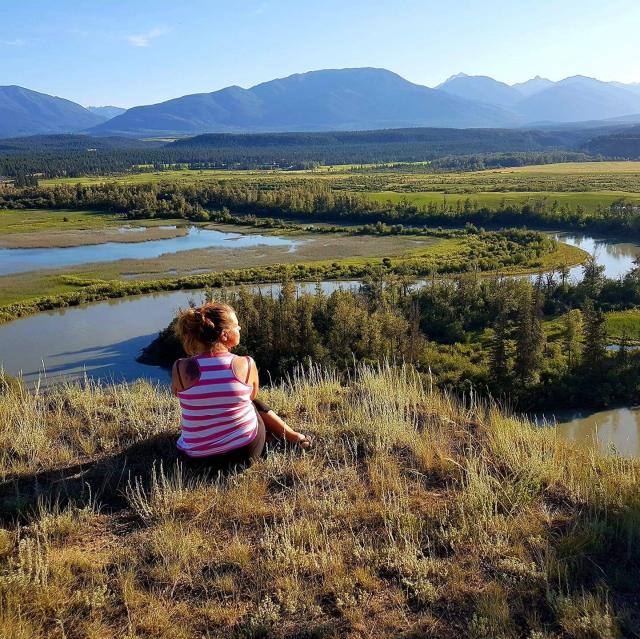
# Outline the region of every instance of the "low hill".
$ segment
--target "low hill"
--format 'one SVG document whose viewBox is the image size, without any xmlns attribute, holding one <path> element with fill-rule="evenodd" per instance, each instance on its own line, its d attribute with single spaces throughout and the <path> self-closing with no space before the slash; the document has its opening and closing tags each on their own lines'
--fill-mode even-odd
<svg viewBox="0 0 640 639">
<path fill-rule="evenodd" d="M 138 149 L 158 147 L 161 143 L 150 143 L 131 138 L 114 136 L 101 138 L 82 134 L 57 134 L 53 135 L 40 135 L 0 139 L 0 153 L 37 153 L 57 151 L 65 152 L 97 150 Z"/>
<path fill-rule="evenodd" d="M 308 452 L 273 446 L 267 458 L 243 472 L 214 476 L 189 472 L 176 462 L 179 404 L 166 390 L 144 384 L 95 386 L 63 385 L 44 392 L 9 388 L 0 393 L 0 415 L 4 428 L 0 444 L 0 595 L 3 603 L 0 637 L 56 637 L 62 627 L 66 637 L 255 637 L 289 639 L 306 637 L 557 638 L 612 638 L 639 634 L 640 503 L 638 461 L 594 453 L 563 443 L 551 428 L 542 429 L 477 403 L 462 404 L 429 388 L 411 369 L 359 367 L 347 381 L 318 369 L 294 377 L 288 385 L 261 390 L 261 397 L 300 431 L 316 435 L 316 446 Z"/>
<path fill-rule="evenodd" d="M 412 128 L 368 131 L 250 134 L 205 134 L 175 141 L 166 145 L 168 149 L 209 148 L 245 149 L 303 147 L 311 150 L 323 147 L 384 146 L 404 145 L 421 147 L 424 159 L 450 154 L 459 154 L 512 151 L 534 151 L 572 148 L 586 138 L 587 133 L 577 129 L 561 129 L 553 131 L 513 129 Z"/>
<path fill-rule="evenodd" d="M 65 99 L 48 95 L 17 86 L 0 86 L 0 138 L 47 133 L 63 133 L 79 131 L 94 126 L 106 119 L 102 116 L 91 112 L 80 105 Z"/>
<path fill-rule="evenodd" d="M 640 126 L 634 126 L 613 134 L 597 136 L 589 140 L 583 147 L 586 152 L 596 155 L 600 154 L 604 156 L 625 159 L 640 159 Z"/>
<path fill-rule="evenodd" d="M 298 74 L 257 85 L 249 89 L 233 86 L 211 93 L 189 95 L 158 104 L 133 108 L 121 115 L 92 129 L 92 133 L 146 136 L 174 133 L 289 131 L 353 130 L 432 126 L 447 127 L 482 127 L 509 126 L 516 123 L 515 117 L 499 107 L 481 104 L 409 82 L 398 75 L 383 69 L 362 68 L 356 69 L 325 70 Z"/>
</svg>

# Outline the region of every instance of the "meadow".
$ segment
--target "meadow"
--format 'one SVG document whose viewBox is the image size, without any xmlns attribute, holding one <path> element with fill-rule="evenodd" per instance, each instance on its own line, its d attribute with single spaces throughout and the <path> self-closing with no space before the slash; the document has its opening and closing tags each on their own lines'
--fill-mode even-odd
<svg viewBox="0 0 640 639">
<path fill-rule="evenodd" d="M 527 205 L 533 205 L 541 200 L 551 203 L 555 201 L 561 206 L 565 205 L 572 208 L 581 206 L 588 212 L 594 212 L 600 207 L 606 208 L 624 198 L 628 203 L 640 205 L 640 193 L 630 193 L 623 191 L 599 191 L 579 192 L 561 191 L 497 192 L 485 191 L 464 193 L 431 191 L 425 192 L 411 192 L 383 191 L 381 192 L 367 192 L 367 196 L 373 201 L 384 203 L 389 202 L 393 204 L 408 203 L 419 207 L 428 205 L 433 203 L 439 205 L 443 203 L 450 206 L 464 205 L 467 198 L 471 201 L 473 208 L 484 207 L 495 209 L 505 206 L 514 205 L 522 206 Z"/>
<path fill-rule="evenodd" d="M 171 170 L 108 176 L 91 176 L 79 178 L 59 178 L 39 181 L 42 186 L 79 183 L 89 185 L 113 181 L 129 184 L 137 184 L 167 182 L 185 185 L 213 182 L 230 182 L 258 188 L 270 189 L 288 187 L 301 187 L 319 181 L 335 190 L 366 193 L 374 201 L 399 203 L 405 197 L 409 202 L 419 205 L 463 202 L 468 197 L 480 206 L 499 207 L 502 203 L 523 205 L 542 199 L 571 207 L 581 206 L 591 213 L 599 206 L 606 208 L 623 197 L 629 202 L 640 204 L 640 162 L 573 162 L 465 172 L 429 172 L 429 163 L 412 163 L 413 171 L 407 172 L 384 165 L 345 165 L 321 167 L 309 170 L 286 171 L 282 170 Z M 423 173 L 415 171 L 416 166 L 425 168 Z"/>
<path fill-rule="evenodd" d="M 187 230 L 183 220 L 149 220 L 144 222 L 127 219 L 125 215 L 100 212 L 50 209 L 46 210 L 28 209 L 26 210 L 0 210 L 0 248 L 60 248 L 100 244 L 109 242 L 132 243 L 152 240 L 169 239 L 186 234 Z M 141 232 L 122 232 L 127 229 L 132 230 L 137 229 Z"/>
<path fill-rule="evenodd" d="M 113 226 L 121 226 L 126 221 L 126 216 L 96 211 L 83 211 L 59 209 L 10 209 L 8 210 L 0 210 L 0 236 L 4 237 L 16 233 L 31 233 L 55 231 L 67 228 L 75 230 L 100 230 Z"/>
<path fill-rule="evenodd" d="M 177 404 L 165 390 L 144 384 L 106 386 L 65 384 L 47 393 L 10 389 L 0 395 L 0 491 L 3 503 L 0 542 L 0 636 L 15 639 L 107 637 L 187 639 L 205 637 L 257 638 L 418 637 L 576 639 L 636 636 L 640 629 L 635 585 L 640 562 L 639 462 L 569 447 L 550 429 L 540 429 L 476 400 L 463 403 L 432 389 L 409 368 L 384 365 L 377 368 L 358 366 L 347 382 L 315 367 L 261 393 L 296 428 L 316 435 L 316 447 L 309 452 L 273 447 L 267 458 L 245 472 L 213 477 L 189 474 L 176 462 Z"/>
<path fill-rule="evenodd" d="M 606 316 L 606 323 L 607 331 L 612 339 L 617 340 L 625 339 L 633 343 L 640 343 L 640 309 L 630 309 L 632 310 L 609 312 Z"/>
</svg>

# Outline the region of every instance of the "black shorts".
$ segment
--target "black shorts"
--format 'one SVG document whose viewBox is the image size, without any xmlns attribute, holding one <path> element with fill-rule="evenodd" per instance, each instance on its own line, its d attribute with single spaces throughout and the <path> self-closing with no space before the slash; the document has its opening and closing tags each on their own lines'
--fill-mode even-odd
<svg viewBox="0 0 640 639">
<path fill-rule="evenodd" d="M 191 470 L 199 470 L 224 471 L 240 467 L 245 467 L 250 465 L 260 459 L 263 455 L 265 451 L 266 432 L 264 423 L 257 409 L 256 411 L 257 421 L 257 433 L 254 439 L 244 446 L 230 451 L 226 453 L 210 455 L 206 457 L 190 457 L 181 451 L 180 458 L 184 466 Z"/>
</svg>

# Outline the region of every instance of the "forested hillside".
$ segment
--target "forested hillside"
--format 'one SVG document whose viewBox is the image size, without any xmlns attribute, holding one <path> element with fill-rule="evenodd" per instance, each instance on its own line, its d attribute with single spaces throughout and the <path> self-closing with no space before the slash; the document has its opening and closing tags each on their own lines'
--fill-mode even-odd
<svg viewBox="0 0 640 639">
<path fill-rule="evenodd" d="M 14 176 L 20 173 L 39 173 L 47 177 L 74 176 L 120 172 L 154 170 L 177 166 L 200 168 L 276 168 L 292 169 L 326 165 L 432 161 L 441 158 L 465 156 L 481 163 L 485 157 L 492 158 L 495 166 L 540 162 L 549 153 L 555 153 L 555 161 L 582 159 L 586 157 L 577 155 L 585 142 L 596 134 L 593 129 L 544 130 L 472 129 L 428 129 L 400 129 L 383 131 L 259 134 L 246 135 L 210 134 L 169 142 L 144 142 L 130 138 L 81 136 L 45 136 L 0 140 L 0 175 Z M 453 159 L 446 163 L 435 164 L 434 170 L 465 168 L 465 163 Z M 495 154 L 516 154 L 510 158 Z M 612 127 L 603 131 L 608 132 L 620 127 Z"/>
</svg>

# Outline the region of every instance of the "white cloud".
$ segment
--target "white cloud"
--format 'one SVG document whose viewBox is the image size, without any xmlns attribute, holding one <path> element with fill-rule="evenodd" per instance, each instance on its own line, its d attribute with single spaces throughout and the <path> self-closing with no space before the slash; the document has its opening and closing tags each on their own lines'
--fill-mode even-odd
<svg viewBox="0 0 640 639">
<path fill-rule="evenodd" d="M 7 46 L 15 46 L 17 47 L 24 46 L 28 43 L 25 40 L 18 38 L 11 40 L 0 40 L 0 44 Z"/>
<path fill-rule="evenodd" d="M 169 30 L 162 28 L 155 28 L 145 33 L 125 36 L 125 40 L 129 42 L 131 45 L 139 47 L 147 47 L 150 45 L 151 41 L 165 34 Z"/>
</svg>

